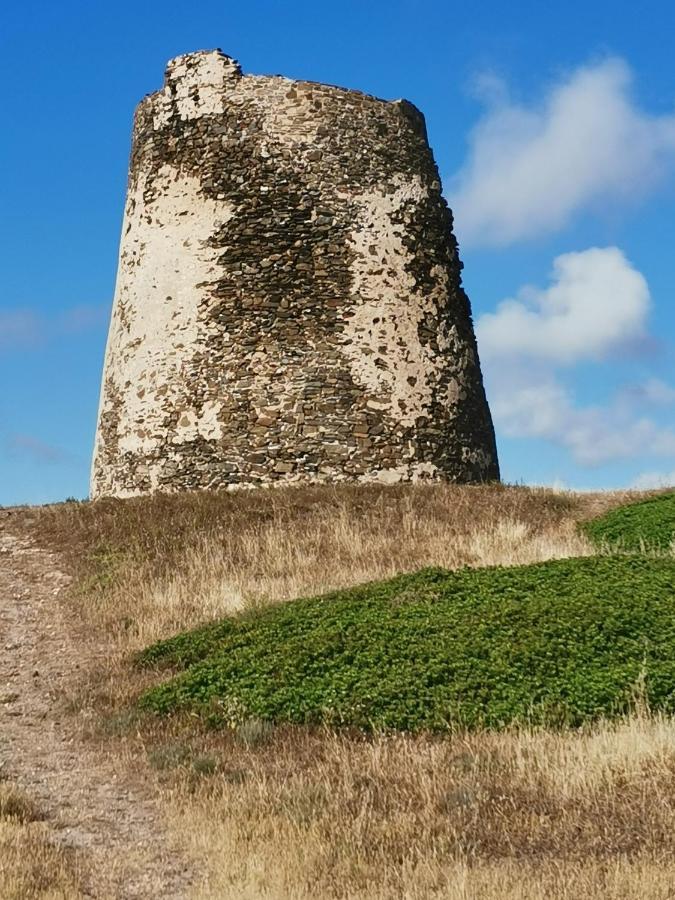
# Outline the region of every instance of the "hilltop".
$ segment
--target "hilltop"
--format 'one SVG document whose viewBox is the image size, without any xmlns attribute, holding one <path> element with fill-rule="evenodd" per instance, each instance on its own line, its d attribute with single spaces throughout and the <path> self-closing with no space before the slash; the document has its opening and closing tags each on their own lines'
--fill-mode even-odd
<svg viewBox="0 0 675 900">
<path fill-rule="evenodd" d="M 168 495 L 1 511 L 6 617 L 12 615 L 12 634 L 3 665 L 20 687 L 2 700 L 10 752 L 0 797 L 0 846 L 9 862 L 0 889 L 10 896 L 44 896 L 43 884 L 70 897 L 135 884 L 133 896 L 391 898 L 405 890 L 411 898 L 552 896 L 666 898 L 673 876 L 675 737 L 672 721 L 673 595 L 672 514 L 675 495 L 577 494 L 505 486 L 399 485 L 308 488 Z"/>
</svg>

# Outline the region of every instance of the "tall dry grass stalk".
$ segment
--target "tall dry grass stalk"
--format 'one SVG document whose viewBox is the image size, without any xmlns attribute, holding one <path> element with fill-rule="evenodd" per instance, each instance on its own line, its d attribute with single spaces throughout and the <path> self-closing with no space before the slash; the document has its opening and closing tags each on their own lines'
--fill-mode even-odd
<svg viewBox="0 0 675 900">
<path fill-rule="evenodd" d="M 81 874 L 78 863 L 72 852 L 57 843 L 47 824 L 41 821 L 38 809 L 21 791 L 6 783 L 0 781 L 0 897 L 4 900 L 70 900 L 84 896 L 81 890 Z"/>
</svg>

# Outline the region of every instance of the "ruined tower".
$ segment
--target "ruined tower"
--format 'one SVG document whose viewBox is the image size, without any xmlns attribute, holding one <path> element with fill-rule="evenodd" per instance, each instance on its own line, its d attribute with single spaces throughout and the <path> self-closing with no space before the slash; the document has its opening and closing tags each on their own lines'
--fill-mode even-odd
<svg viewBox="0 0 675 900">
<path fill-rule="evenodd" d="M 107 346 L 91 486 L 92 496 L 123 496 L 152 491 L 309 481 L 398 481 L 439 478 L 468 482 L 499 478 L 493 428 L 482 382 L 468 299 L 461 286 L 457 245 L 421 113 L 407 101 L 388 102 L 350 90 L 278 77 L 243 75 L 237 62 L 217 50 L 180 56 L 168 64 L 163 89 L 146 97 L 136 110 L 127 197 L 113 313 Z"/>
</svg>

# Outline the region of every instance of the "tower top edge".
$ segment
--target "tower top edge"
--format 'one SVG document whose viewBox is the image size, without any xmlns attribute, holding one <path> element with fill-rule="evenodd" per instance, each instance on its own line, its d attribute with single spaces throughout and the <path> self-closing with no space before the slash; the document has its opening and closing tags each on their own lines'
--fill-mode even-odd
<svg viewBox="0 0 675 900">
<path fill-rule="evenodd" d="M 144 100 L 149 100 L 162 93 L 176 88 L 179 83 L 189 82 L 193 86 L 198 85 L 204 87 L 210 85 L 219 89 L 226 89 L 226 84 L 233 86 L 241 78 L 272 81 L 281 79 L 304 89 L 321 88 L 346 94 L 358 95 L 380 103 L 401 107 L 407 114 L 424 122 L 424 115 L 412 102 L 404 98 L 394 99 L 383 98 L 360 90 L 330 83 L 303 79 L 295 79 L 279 74 L 264 74 L 244 73 L 238 60 L 226 53 L 220 48 L 195 50 L 169 59 L 165 68 L 163 87 L 146 95 Z"/>
<path fill-rule="evenodd" d="M 188 80 L 202 84 L 222 85 L 225 79 L 237 79 L 243 76 L 241 66 L 237 60 L 223 52 L 220 48 L 209 50 L 201 50 L 179 55 L 169 60 L 166 65 L 164 77 L 164 88 L 183 80 Z"/>
<path fill-rule="evenodd" d="M 233 63 L 238 67 L 238 63 L 233 57 L 225 53 L 220 47 L 214 48 L 202 49 L 178 55 L 169 59 L 166 65 L 169 69 L 178 64 L 192 60 L 197 60 L 206 57 L 214 57 L 224 61 Z"/>
</svg>

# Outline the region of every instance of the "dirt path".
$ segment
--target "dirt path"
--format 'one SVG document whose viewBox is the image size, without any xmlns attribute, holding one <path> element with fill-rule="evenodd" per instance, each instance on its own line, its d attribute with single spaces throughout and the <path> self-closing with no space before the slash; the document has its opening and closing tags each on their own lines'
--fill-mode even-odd
<svg viewBox="0 0 675 900">
<path fill-rule="evenodd" d="M 56 840 L 81 850 L 88 873 L 84 895 L 99 898 L 189 898 L 194 876 L 185 860 L 171 847 L 149 785 L 144 787 L 141 779 L 85 745 L 63 709 L 63 698 L 70 695 L 79 667 L 87 668 L 92 661 L 82 654 L 93 652 L 80 646 L 68 626 L 59 596 L 70 580 L 58 568 L 58 558 L 12 533 L 12 512 L 0 510 L 0 774 L 25 790 L 47 813 Z"/>
</svg>

